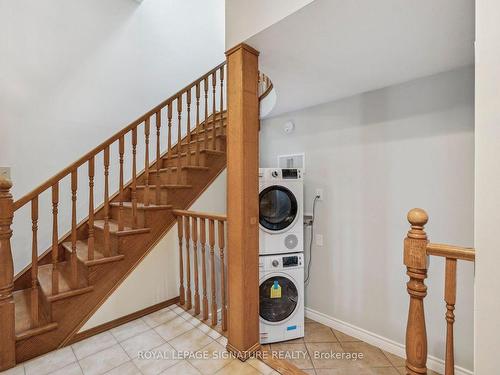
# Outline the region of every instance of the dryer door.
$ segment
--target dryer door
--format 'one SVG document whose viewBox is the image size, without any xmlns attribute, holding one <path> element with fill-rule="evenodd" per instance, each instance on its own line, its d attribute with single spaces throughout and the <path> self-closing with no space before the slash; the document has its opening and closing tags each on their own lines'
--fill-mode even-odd
<svg viewBox="0 0 500 375">
<path fill-rule="evenodd" d="M 259 220 L 262 227 L 269 231 L 277 232 L 282 231 L 291 225 L 297 217 L 298 207 L 296 198 L 290 190 L 280 185 L 273 185 L 261 191 L 259 195 Z"/>
<path fill-rule="evenodd" d="M 260 297 L 260 304 L 259 308 L 260 312 L 260 317 L 267 322 L 272 323 L 278 323 L 282 322 L 291 316 L 296 309 L 299 302 L 298 297 L 298 290 L 293 280 L 285 276 L 269 275 L 265 280 L 261 282 L 259 291 Z"/>
</svg>

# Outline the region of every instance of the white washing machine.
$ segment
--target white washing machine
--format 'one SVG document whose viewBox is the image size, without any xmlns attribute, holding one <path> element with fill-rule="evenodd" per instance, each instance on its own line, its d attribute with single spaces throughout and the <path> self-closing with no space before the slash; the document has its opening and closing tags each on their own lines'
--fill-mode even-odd
<svg viewBox="0 0 500 375">
<path fill-rule="evenodd" d="M 259 257 L 259 272 L 260 276 L 259 291 L 260 303 L 259 307 L 260 319 L 260 342 L 263 344 L 284 341 L 304 337 L 304 258 L 302 253 L 295 254 L 268 255 Z"/>
<path fill-rule="evenodd" d="M 259 250 L 261 255 L 270 254 L 278 254 L 304 251 L 303 236 L 303 178 L 301 169 L 261 168 L 259 171 L 259 219 L 260 223 L 259 244 Z"/>
</svg>

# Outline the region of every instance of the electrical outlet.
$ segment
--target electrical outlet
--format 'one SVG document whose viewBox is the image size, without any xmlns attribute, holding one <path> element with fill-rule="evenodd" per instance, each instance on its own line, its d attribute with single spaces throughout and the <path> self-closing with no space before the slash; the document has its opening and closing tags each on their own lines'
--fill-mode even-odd
<svg viewBox="0 0 500 375">
<path fill-rule="evenodd" d="M 9 180 L 11 179 L 11 168 L 9 167 L 0 167 L 0 176 L 1 176 Z"/>
<path fill-rule="evenodd" d="M 323 201 L 324 195 L 323 189 L 319 188 L 317 188 L 316 191 L 316 197 L 318 197 L 318 201 Z"/>
<path fill-rule="evenodd" d="M 316 234 L 315 237 L 316 246 L 323 246 L 323 235 L 321 234 Z"/>
</svg>

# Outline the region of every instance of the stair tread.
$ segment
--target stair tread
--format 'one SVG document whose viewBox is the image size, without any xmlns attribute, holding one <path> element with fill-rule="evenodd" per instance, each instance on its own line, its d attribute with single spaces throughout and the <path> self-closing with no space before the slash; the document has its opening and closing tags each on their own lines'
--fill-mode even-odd
<svg viewBox="0 0 500 375">
<path fill-rule="evenodd" d="M 124 226 L 122 231 L 118 231 L 118 222 L 117 222 L 113 220 L 109 220 L 109 229 L 110 233 L 123 233 L 127 232 L 130 234 L 139 234 L 146 233 L 150 231 L 150 228 L 138 228 L 134 229 L 134 228 L 128 226 Z M 104 230 L 104 220 L 95 220 L 94 222 L 94 226 L 102 230 Z M 128 202 L 124 202 L 124 206 L 125 208 L 125 203 L 130 203 Z M 113 203 L 110 204 L 113 205 Z"/>
<path fill-rule="evenodd" d="M 97 249 L 94 249 L 94 259 L 89 261 L 88 256 L 88 244 L 87 240 L 76 240 L 76 251 L 78 259 L 83 262 L 87 265 L 98 264 L 120 260 L 125 256 L 121 255 L 107 257 Z M 66 242 L 62 244 L 69 252 L 72 252 L 72 242 Z"/>
<path fill-rule="evenodd" d="M 215 155 L 226 155 L 226 153 L 225 151 L 213 150 L 207 149 L 204 149 L 200 150 L 200 153 L 205 153 Z M 178 153 L 173 153 L 173 155 L 168 155 L 168 154 L 162 157 L 162 159 L 174 159 L 178 158 Z M 187 152 L 181 152 L 181 157 L 185 157 L 187 156 Z M 196 154 L 196 150 L 192 150 L 191 153 L 191 155 L 195 155 Z"/>
<path fill-rule="evenodd" d="M 173 206 L 171 205 L 163 205 L 149 204 L 148 206 L 144 205 L 144 203 L 137 202 L 137 209 L 150 210 L 168 210 L 173 208 Z M 132 208 L 132 202 L 128 201 L 124 202 L 123 203 L 123 207 L 128 208 Z M 109 204 L 114 207 L 118 207 L 120 206 L 120 202 L 113 202 Z M 133 228 L 128 228 L 131 229 Z"/>
<path fill-rule="evenodd" d="M 193 143 L 199 142 L 202 143 L 205 141 L 205 137 L 199 137 L 199 139 L 198 139 L 196 131 L 193 131 L 191 138 L 192 138 L 190 142 Z M 227 135 L 225 134 L 216 134 L 216 138 L 227 138 Z M 212 134 L 208 134 L 210 135 L 207 135 L 207 140 L 212 140 L 213 135 Z M 188 144 L 187 139 L 186 139 L 182 141 L 182 145 L 186 145 Z M 200 134 L 202 134 L 202 132 L 200 129 Z M 173 146 L 176 147 L 176 145 Z M 221 127 L 216 127 L 219 128 Z M 209 131 L 211 130 L 210 128 Z"/>
<path fill-rule="evenodd" d="M 69 262 L 60 262 L 57 264 L 58 276 L 58 293 L 54 294 L 52 292 L 53 264 L 40 265 L 38 269 L 38 278 L 41 290 L 46 295 L 49 300 L 55 300 L 83 293 L 92 290 L 92 287 L 89 287 L 86 283 L 86 281 L 83 277 L 78 279 L 78 286 L 74 287 L 71 284 L 71 272 Z"/>
<path fill-rule="evenodd" d="M 162 189 L 185 189 L 192 188 L 192 185 L 184 184 L 161 184 L 160 187 Z M 136 188 L 139 189 L 143 189 L 147 186 L 143 185 L 137 185 Z M 156 185 L 149 185 L 149 187 L 151 190 L 156 189 Z"/>
<path fill-rule="evenodd" d="M 206 171 L 210 170 L 210 168 L 205 166 L 201 166 L 189 165 L 187 166 L 181 166 L 181 170 L 184 169 L 198 170 L 202 171 Z M 172 167 L 168 167 L 162 168 L 161 167 L 160 172 L 167 172 L 170 170 L 177 170 L 177 166 L 170 166 Z M 156 169 L 151 169 L 150 174 L 156 171 Z"/>
<path fill-rule="evenodd" d="M 31 306 L 32 302 L 32 289 L 24 289 L 24 290 L 13 291 L 13 295 L 15 306 L 15 331 L 16 335 L 19 335 L 31 330 L 32 330 Z M 38 327 L 43 327 L 51 324 L 47 316 L 43 312 L 43 308 L 42 310 L 39 306 L 38 310 L 39 318 L 39 322 Z"/>
</svg>

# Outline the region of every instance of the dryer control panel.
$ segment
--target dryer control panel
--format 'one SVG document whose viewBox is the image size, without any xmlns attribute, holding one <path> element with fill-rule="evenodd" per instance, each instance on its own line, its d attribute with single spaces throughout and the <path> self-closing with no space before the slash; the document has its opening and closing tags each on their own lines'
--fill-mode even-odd
<svg viewBox="0 0 500 375">
<path fill-rule="evenodd" d="M 302 180 L 302 170 L 297 168 L 259 168 L 259 179 L 268 181 L 273 180 Z"/>
<path fill-rule="evenodd" d="M 280 270 L 286 269 L 303 268 L 304 261 L 302 253 L 295 253 L 297 254 L 278 255 L 260 256 L 259 261 L 259 267 L 261 271 Z"/>
</svg>

